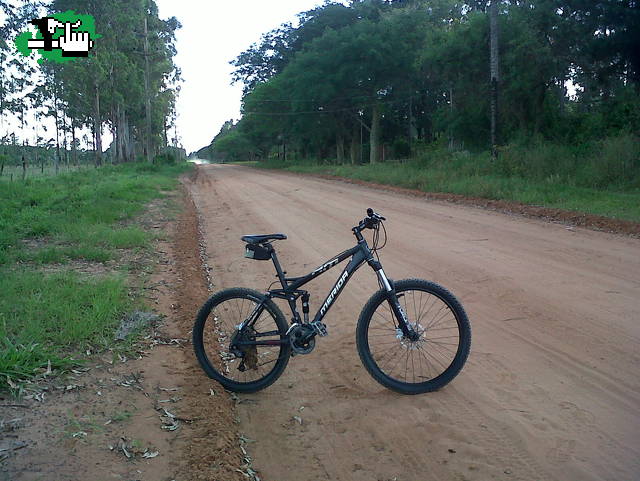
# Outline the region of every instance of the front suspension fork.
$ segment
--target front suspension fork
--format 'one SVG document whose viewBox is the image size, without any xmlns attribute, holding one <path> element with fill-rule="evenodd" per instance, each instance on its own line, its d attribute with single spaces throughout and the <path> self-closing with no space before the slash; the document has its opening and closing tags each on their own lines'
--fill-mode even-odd
<svg viewBox="0 0 640 481">
<path fill-rule="evenodd" d="M 411 340 L 415 340 L 418 338 L 418 334 L 409 321 L 405 312 L 400 303 L 396 294 L 394 282 L 387 278 L 381 266 L 378 264 L 380 268 L 376 270 L 376 274 L 378 277 L 380 283 L 386 291 L 386 297 L 394 315 L 398 322 L 398 329 L 399 327 L 405 337 Z"/>
</svg>

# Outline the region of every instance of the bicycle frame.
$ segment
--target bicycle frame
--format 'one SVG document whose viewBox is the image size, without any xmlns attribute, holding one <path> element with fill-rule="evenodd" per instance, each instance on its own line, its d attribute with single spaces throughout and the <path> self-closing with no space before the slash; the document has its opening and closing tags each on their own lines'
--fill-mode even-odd
<svg viewBox="0 0 640 481">
<path fill-rule="evenodd" d="M 367 243 L 359 231 L 354 231 L 358 241 L 357 245 L 338 254 L 305 276 L 287 278 L 278 260 L 275 250 L 271 250 L 271 258 L 277 273 L 276 274 L 283 288 L 270 290 L 265 293 L 267 298 L 279 298 L 287 301 L 293 314 L 292 324 L 301 322 L 296 303 L 298 298 L 303 297 L 303 312 L 307 324 L 308 302 L 308 292 L 299 288 L 342 262 L 351 256 L 351 259 L 339 277 L 314 316 L 312 323 L 320 323 L 342 291 L 354 273 L 366 262 L 372 267 L 378 277 L 380 283 L 386 291 L 393 311 L 398 320 L 398 325 L 405 335 L 411 335 L 413 330 L 409 324 L 405 313 L 397 299 L 392 281 L 387 278 L 379 261 L 375 260 Z M 239 332 L 248 324 L 258 318 L 263 308 L 264 301 L 258 304 L 254 310 L 238 327 Z M 278 345 L 289 341 L 282 340 L 242 341 L 237 345 Z M 269 331 L 257 335 L 256 337 L 264 337 L 278 335 L 278 331 Z"/>
<path fill-rule="evenodd" d="M 366 261 L 374 262 L 371 252 L 365 243 L 360 243 L 352 248 L 344 251 L 326 262 L 307 275 L 293 278 L 286 278 L 278 261 L 276 254 L 272 251 L 272 260 L 283 288 L 268 291 L 268 296 L 287 300 L 296 321 L 300 321 L 296 306 L 296 299 L 305 293 L 299 288 L 342 262 L 351 256 L 351 259 L 339 277 L 316 313 L 312 322 L 320 322 L 338 297 L 354 273 Z"/>
</svg>

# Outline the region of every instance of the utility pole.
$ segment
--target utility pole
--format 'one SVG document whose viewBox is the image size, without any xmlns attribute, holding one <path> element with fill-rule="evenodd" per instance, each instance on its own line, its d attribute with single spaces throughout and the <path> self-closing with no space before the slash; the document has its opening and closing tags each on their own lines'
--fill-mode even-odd
<svg viewBox="0 0 640 481">
<path fill-rule="evenodd" d="M 145 69 L 145 100 L 146 122 L 146 136 L 145 142 L 146 158 L 147 162 L 151 163 L 151 109 L 149 79 L 149 52 L 148 35 L 147 12 L 145 7 L 144 26 L 144 47 Z"/>
<path fill-rule="evenodd" d="M 490 21 L 490 70 L 491 110 L 491 153 L 493 161 L 497 158 L 498 101 L 499 67 L 498 34 L 498 0 L 491 0 L 489 13 Z"/>
<path fill-rule="evenodd" d="M 412 108 L 413 104 L 412 102 L 413 98 L 411 96 L 409 99 L 408 124 L 408 135 L 409 153 L 409 157 L 411 157 L 412 147 L 412 127 L 413 121 Z"/>
</svg>

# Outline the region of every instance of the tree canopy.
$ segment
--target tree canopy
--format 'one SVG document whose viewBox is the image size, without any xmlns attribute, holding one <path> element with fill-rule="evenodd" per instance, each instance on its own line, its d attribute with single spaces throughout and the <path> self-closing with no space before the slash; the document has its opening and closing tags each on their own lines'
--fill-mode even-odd
<svg viewBox="0 0 640 481">
<path fill-rule="evenodd" d="M 262 39 L 233 60 L 235 82 L 243 83 L 242 119 L 216 137 L 207 151 L 236 158 L 259 158 L 291 156 L 356 162 L 411 155 L 412 146 L 443 142 L 453 148 L 482 149 L 489 148 L 490 107 L 489 2 L 483 0 L 460 2 L 453 0 L 406 0 L 402 1 L 358 0 L 346 5 L 331 2 L 310 11 L 299 13 L 299 25 L 286 24 L 263 35 Z M 639 63 L 640 13 L 636 0 L 606 0 L 597 2 L 578 0 L 496 0 L 498 5 L 500 81 L 499 86 L 499 144 L 522 138 L 544 138 L 571 143 L 622 130 L 638 131 L 640 127 Z"/>
</svg>

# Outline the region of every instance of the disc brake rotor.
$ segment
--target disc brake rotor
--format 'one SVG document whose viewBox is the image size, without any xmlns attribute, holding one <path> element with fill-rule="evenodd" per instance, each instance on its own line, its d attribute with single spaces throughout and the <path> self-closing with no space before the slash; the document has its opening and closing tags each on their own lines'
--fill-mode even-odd
<svg viewBox="0 0 640 481">
<path fill-rule="evenodd" d="M 396 337 L 400 342 L 402 346 L 409 350 L 413 350 L 419 348 L 419 346 L 425 342 L 426 340 L 422 337 L 425 331 L 424 327 L 420 324 L 416 322 L 411 325 L 418 335 L 418 337 L 414 342 L 406 337 L 400 328 L 396 328 Z"/>
</svg>

